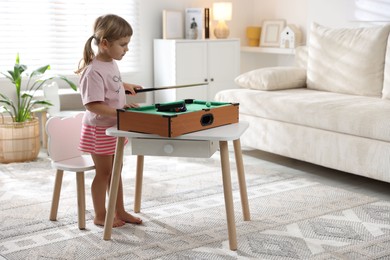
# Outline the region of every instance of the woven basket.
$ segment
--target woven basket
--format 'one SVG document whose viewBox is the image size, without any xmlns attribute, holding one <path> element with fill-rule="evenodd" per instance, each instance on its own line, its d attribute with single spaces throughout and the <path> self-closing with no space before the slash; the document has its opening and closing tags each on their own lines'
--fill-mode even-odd
<svg viewBox="0 0 390 260">
<path fill-rule="evenodd" d="M 38 155 L 40 148 L 40 130 L 38 117 L 33 119 L 25 122 L 13 122 L 11 117 L 0 117 L 0 163 L 20 162 L 29 161 L 36 159 Z"/>
</svg>

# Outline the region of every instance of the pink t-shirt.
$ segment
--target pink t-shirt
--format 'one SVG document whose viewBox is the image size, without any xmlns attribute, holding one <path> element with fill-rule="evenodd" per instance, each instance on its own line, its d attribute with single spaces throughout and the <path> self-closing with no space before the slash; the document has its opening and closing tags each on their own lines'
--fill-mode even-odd
<svg viewBox="0 0 390 260">
<path fill-rule="evenodd" d="M 92 102 L 101 101 L 111 107 L 118 109 L 123 108 L 126 103 L 126 97 L 125 92 L 118 67 L 115 61 L 105 62 L 94 59 L 91 64 L 89 64 L 83 73 L 80 80 L 80 91 L 83 105 L 85 105 Z M 83 124 L 94 126 L 112 126 L 116 124 L 117 117 L 100 116 L 87 110 L 83 119 Z"/>
</svg>

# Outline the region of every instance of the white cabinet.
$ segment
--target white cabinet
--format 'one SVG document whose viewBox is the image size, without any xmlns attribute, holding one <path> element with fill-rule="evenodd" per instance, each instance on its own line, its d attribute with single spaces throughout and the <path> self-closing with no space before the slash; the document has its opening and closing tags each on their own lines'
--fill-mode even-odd
<svg viewBox="0 0 390 260">
<path fill-rule="evenodd" d="M 154 92 L 155 98 L 155 103 L 167 102 L 184 99 L 213 100 L 216 93 L 224 89 L 237 88 L 234 82 L 234 78 L 239 75 L 240 69 L 240 44 L 239 39 L 213 40 L 172 40 L 154 39 L 154 83 L 155 87 L 159 87 L 208 82 L 208 85 L 176 89 L 164 90 L 159 90 Z"/>
</svg>

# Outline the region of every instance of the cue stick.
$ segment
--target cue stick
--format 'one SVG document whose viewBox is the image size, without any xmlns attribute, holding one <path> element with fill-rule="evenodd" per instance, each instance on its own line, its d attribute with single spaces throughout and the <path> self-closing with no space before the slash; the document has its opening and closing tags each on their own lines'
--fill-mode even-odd
<svg viewBox="0 0 390 260">
<path fill-rule="evenodd" d="M 192 87 L 197 86 L 208 85 L 208 83 L 197 83 L 193 84 L 179 85 L 173 86 L 169 86 L 157 88 L 151 88 L 139 89 L 135 89 L 136 94 L 137 93 L 153 91 L 161 90 L 174 89 L 181 88 Z M 130 91 L 126 90 L 125 92 L 126 94 L 130 94 Z"/>
</svg>

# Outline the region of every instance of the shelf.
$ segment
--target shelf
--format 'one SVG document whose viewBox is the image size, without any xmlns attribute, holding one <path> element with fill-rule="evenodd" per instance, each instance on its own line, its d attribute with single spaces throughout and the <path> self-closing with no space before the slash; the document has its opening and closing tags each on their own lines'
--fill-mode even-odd
<svg viewBox="0 0 390 260">
<path fill-rule="evenodd" d="M 278 54 L 294 55 L 295 53 L 295 49 L 283 48 L 265 47 L 254 47 L 242 46 L 241 48 L 241 52 L 261 53 Z"/>
</svg>

